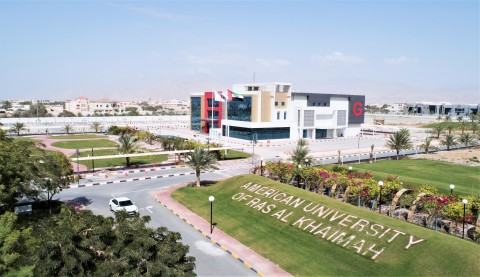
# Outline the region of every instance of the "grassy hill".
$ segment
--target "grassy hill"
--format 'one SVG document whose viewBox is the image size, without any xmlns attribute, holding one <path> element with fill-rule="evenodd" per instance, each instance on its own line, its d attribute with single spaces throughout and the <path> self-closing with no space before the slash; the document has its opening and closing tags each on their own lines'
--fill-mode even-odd
<svg viewBox="0 0 480 277">
<path fill-rule="evenodd" d="M 305 276 L 334 275 L 338 276 L 377 275 L 414 275 L 443 276 L 447 275 L 462 276 L 480 276 L 480 246 L 472 242 L 427 229 L 334 200 L 261 177 L 253 175 L 240 175 L 209 186 L 200 188 L 186 187 L 172 193 L 175 199 L 196 213 L 208 220 L 210 213 L 209 195 L 215 196 L 214 211 L 213 215 L 216 226 L 294 275 Z M 408 246 L 411 241 L 421 241 L 415 244 Z"/>
</svg>

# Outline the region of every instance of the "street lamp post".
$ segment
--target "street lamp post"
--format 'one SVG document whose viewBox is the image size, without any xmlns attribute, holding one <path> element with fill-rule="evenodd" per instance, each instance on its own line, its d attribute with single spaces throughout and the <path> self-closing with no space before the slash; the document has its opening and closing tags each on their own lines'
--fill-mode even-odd
<svg viewBox="0 0 480 277">
<path fill-rule="evenodd" d="M 454 184 L 450 184 L 450 188 L 451 192 L 450 194 L 453 195 L 453 191 L 455 187 L 455 185 Z"/>
<path fill-rule="evenodd" d="M 92 171 L 94 174 L 95 170 L 94 161 L 92 158 Z M 92 157 L 93 159 L 94 154 L 93 150 L 93 146 L 91 150 Z"/>
<path fill-rule="evenodd" d="M 261 161 L 260 166 L 260 171 L 262 178 L 263 176 L 263 157 L 261 157 L 260 163 Z"/>
<path fill-rule="evenodd" d="M 353 171 L 352 170 L 352 166 L 349 166 L 348 169 L 349 172 Z"/>
<path fill-rule="evenodd" d="M 79 183 L 79 178 L 80 180 L 79 171 L 79 156 L 80 152 L 79 149 L 76 149 L 77 161 L 77 186 Z"/>
<path fill-rule="evenodd" d="M 300 187 L 300 172 L 301 166 L 299 163 L 298 167 L 297 178 L 297 187 Z"/>
<path fill-rule="evenodd" d="M 383 181 L 379 181 L 378 184 L 380 188 L 379 201 L 378 203 L 379 207 L 379 213 L 381 213 L 381 201 L 382 191 Z"/>
<path fill-rule="evenodd" d="M 213 203 L 215 199 L 214 196 L 209 196 L 209 198 L 208 198 L 211 204 L 211 211 L 210 224 L 211 226 L 210 231 L 211 235 L 213 231 Z"/>
<path fill-rule="evenodd" d="M 465 231 L 465 225 L 466 209 L 466 205 L 468 204 L 468 200 L 467 199 L 463 199 L 462 202 L 464 206 L 463 221 L 463 226 L 462 239 L 464 239 Z"/>
</svg>

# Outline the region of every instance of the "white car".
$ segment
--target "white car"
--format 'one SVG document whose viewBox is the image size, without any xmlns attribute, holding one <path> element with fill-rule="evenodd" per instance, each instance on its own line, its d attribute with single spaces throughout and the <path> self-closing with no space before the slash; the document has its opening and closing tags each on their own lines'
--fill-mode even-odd
<svg viewBox="0 0 480 277">
<path fill-rule="evenodd" d="M 109 201 L 110 210 L 114 212 L 121 210 L 127 211 L 126 212 L 130 215 L 137 215 L 139 214 L 137 206 L 128 198 L 126 197 L 121 197 L 117 198 L 114 198 Z"/>
</svg>

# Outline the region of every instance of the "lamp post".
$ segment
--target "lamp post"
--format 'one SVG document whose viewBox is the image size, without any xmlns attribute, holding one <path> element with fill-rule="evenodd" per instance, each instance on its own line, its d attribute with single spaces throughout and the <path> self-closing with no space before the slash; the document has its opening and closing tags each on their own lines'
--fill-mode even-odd
<svg viewBox="0 0 480 277">
<path fill-rule="evenodd" d="M 92 171 L 94 174 L 95 171 L 94 160 L 92 159 Z M 93 150 L 93 146 L 91 149 L 92 158 L 93 158 L 94 154 Z"/>
<path fill-rule="evenodd" d="M 462 239 L 464 239 L 465 231 L 465 225 L 466 209 L 466 205 L 468 204 L 468 200 L 467 199 L 463 199 L 462 202 L 464 206 L 463 222 L 463 226 Z"/>
<path fill-rule="evenodd" d="M 348 169 L 349 172 L 352 171 L 352 166 L 349 166 Z"/>
<path fill-rule="evenodd" d="M 260 171 L 262 178 L 263 176 L 263 157 L 261 157 L 260 162 L 261 162 L 260 165 Z"/>
<path fill-rule="evenodd" d="M 301 166 L 299 163 L 298 167 L 297 176 L 297 187 L 300 187 L 300 172 Z"/>
<path fill-rule="evenodd" d="M 79 156 L 80 152 L 79 149 L 76 149 L 77 161 L 77 186 L 79 183 L 79 178 L 80 180 L 79 171 Z"/>
<path fill-rule="evenodd" d="M 383 181 L 379 181 L 378 184 L 380 188 L 379 200 L 378 205 L 379 203 L 379 213 L 381 213 L 381 201 L 382 191 Z"/>
<path fill-rule="evenodd" d="M 455 187 L 455 185 L 454 184 L 450 184 L 450 186 L 449 186 L 451 191 L 450 194 L 453 195 L 453 191 Z"/>
<path fill-rule="evenodd" d="M 211 204 L 211 212 L 210 223 L 211 227 L 210 230 L 211 228 L 210 232 L 212 235 L 213 229 L 213 220 L 212 222 L 213 216 L 213 203 L 215 199 L 214 196 L 209 196 L 209 198 L 208 198 Z"/>
</svg>

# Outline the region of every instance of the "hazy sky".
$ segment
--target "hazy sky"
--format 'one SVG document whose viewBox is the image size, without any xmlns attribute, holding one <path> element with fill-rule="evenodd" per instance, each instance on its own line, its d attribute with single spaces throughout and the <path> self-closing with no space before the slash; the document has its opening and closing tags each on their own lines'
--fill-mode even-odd
<svg viewBox="0 0 480 277">
<path fill-rule="evenodd" d="M 102 1 L 0 2 L 0 99 L 71 99 L 82 95 L 92 99 L 103 98 L 132 100 L 149 99 L 186 99 L 191 92 L 230 88 L 232 84 L 252 82 L 254 71 L 257 82 L 292 82 L 294 90 L 324 93 L 366 94 L 368 103 L 427 101 L 480 102 L 480 42 L 479 1 L 316 1 L 166 1 L 134 2 Z"/>
</svg>

